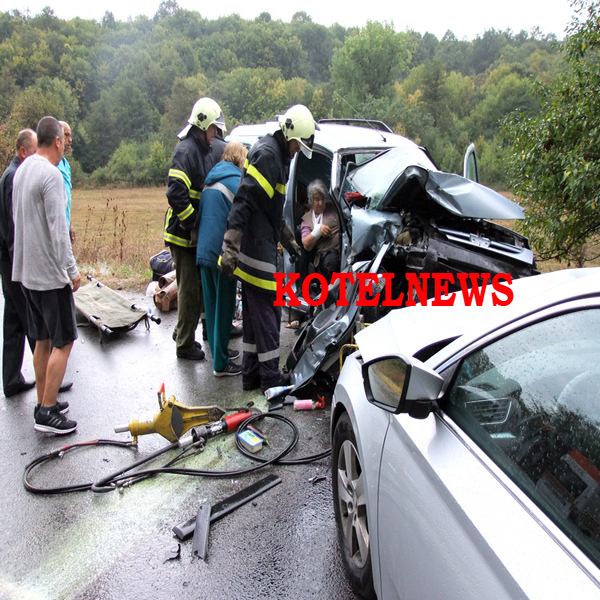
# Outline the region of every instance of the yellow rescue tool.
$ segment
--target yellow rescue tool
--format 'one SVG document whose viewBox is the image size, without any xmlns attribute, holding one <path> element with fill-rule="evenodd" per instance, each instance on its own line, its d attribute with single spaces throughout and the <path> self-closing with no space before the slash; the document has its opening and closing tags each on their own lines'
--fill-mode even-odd
<svg viewBox="0 0 600 600">
<path fill-rule="evenodd" d="M 224 417 L 225 411 L 218 406 L 188 407 L 176 401 L 174 395 L 166 399 L 164 382 L 158 392 L 159 412 L 145 419 L 133 419 L 129 425 L 115 427 L 117 433 L 129 431 L 134 438 L 136 444 L 138 436 L 147 434 L 158 433 L 171 442 L 175 442 L 191 428 L 220 420 Z"/>
</svg>

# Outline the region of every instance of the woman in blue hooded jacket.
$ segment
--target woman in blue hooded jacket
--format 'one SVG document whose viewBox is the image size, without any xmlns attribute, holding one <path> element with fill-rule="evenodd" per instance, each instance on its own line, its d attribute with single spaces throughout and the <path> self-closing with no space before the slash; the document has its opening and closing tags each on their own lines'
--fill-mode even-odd
<svg viewBox="0 0 600 600">
<path fill-rule="evenodd" d="M 225 148 L 221 162 L 214 166 L 207 176 L 199 204 L 199 225 L 196 260 L 202 280 L 205 308 L 208 341 L 213 357 L 213 372 L 215 376 L 233 376 L 241 374 L 241 366 L 230 359 L 228 349 L 231 333 L 231 323 L 235 312 L 236 292 L 236 282 L 229 279 L 218 267 L 218 260 L 221 253 L 227 220 L 234 196 L 238 188 L 247 151 L 246 147 L 238 142 L 230 142 Z"/>
</svg>

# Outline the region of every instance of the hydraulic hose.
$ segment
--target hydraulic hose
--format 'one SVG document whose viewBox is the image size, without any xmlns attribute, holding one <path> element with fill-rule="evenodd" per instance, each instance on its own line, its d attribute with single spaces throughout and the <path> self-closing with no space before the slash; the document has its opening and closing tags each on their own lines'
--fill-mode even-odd
<svg viewBox="0 0 600 600">
<path fill-rule="evenodd" d="M 290 452 L 286 452 L 281 458 L 277 460 L 277 464 L 286 465 L 292 465 L 307 464 L 328 457 L 331 453 L 331 448 L 318 454 L 296 459 L 283 460 L 283 456 L 287 455 Z M 238 432 L 243 431 L 250 424 L 262 418 L 274 418 L 290 423 L 296 428 L 292 421 L 287 418 L 277 414 L 271 413 L 265 413 L 252 416 L 241 423 Z M 271 462 L 260 457 L 246 449 L 241 443 L 239 437 L 236 437 L 236 446 L 240 452 L 252 460 L 265 464 Z"/>
<path fill-rule="evenodd" d="M 116 483 L 122 475 L 141 465 L 146 463 L 169 451 L 177 448 L 180 446 L 178 441 L 176 441 L 142 459 L 136 461 L 127 467 L 105 477 L 98 482 L 93 484 L 90 489 L 94 492 L 99 493 L 105 493 L 114 490 L 116 487 Z M 136 477 L 140 477 L 141 473 L 136 473 Z"/>
<path fill-rule="evenodd" d="M 280 452 L 270 459 L 262 459 L 259 465 L 252 467 L 231 471 L 210 471 L 185 468 L 169 467 L 165 466 L 139 471 L 132 475 L 125 474 L 137 465 L 132 465 L 126 469 L 121 471 L 110 480 L 110 483 L 117 485 L 99 491 L 110 491 L 120 483 L 132 477 L 145 477 L 160 473 L 166 473 L 193 476 L 197 476 L 217 478 L 223 478 L 241 476 L 257 471 L 271 464 L 282 464 L 281 459 L 292 451 L 298 443 L 299 435 L 296 425 L 289 419 L 277 414 L 266 413 L 266 414 L 253 415 L 240 424 L 238 428 L 238 432 L 243 431 L 248 424 L 260 418 L 270 418 L 278 420 L 284 423 L 290 427 L 292 431 L 292 438 L 289 444 Z M 109 483 L 108 478 L 106 478 L 99 483 L 105 484 Z M 92 491 L 96 491 L 93 486 Z"/>
<path fill-rule="evenodd" d="M 137 447 L 130 442 L 125 442 L 113 440 L 99 439 L 80 443 L 68 445 L 38 457 L 31 462 L 26 466 L 23 478 L 24 487 L 30 492 L 36 494 L 59 494 L 90 490 L 92 487 L 93 483 L 89 483 L 53 488 L 38 488 L 29 483 L 29 476 L 36 467 L 56 458 L 62 458 L 65 452 L 78 448 L 93 446 L 108 445 L 134 449 Z"/>
<path fill-rule="evenodd" d="M 69 445 L 36 458 L 26 466 L 23 478 L 24 487 L 30 492 L 37 494 L 57 494 L 91 490 L 97 493 L 104 493 L 112 491 L 118 487 L 130 486 L 155 474 L 166 473 L 190 476 L 222 478 L 240 476 L 260 470 L 272 464 L 289 465 L 307 464 L 327 457 L 332 453 L 330 449 L 318 454 L 301 458 L 284 460 L 287 455 L 293 451 L 299 441 L 299 432 L 293 421 L 281 415 L 272 413 L 262 413 L 250 416 L 239 425 L 237 432 L 241 432 L 250 424 L 261 419 L 268 418 L 280 421 L 291 429 L 291 439 L 286 447 L 270 459 L 260 458 L 246 450 L 241 444 L 236 435 L 236 445 L 242 454 L 259 463 L 255 466 L 233 471 L 212 471 L 175 467 L 171 466 L 184 457 L 186 453 L 198 446 L 199 441 L 193 432 L 194 443 L 188 440 L 180 453 L 161 467 L 140 470 L 131 474 L 132 470 L 172 450 L 184 446 L 183 440 L 176 441 L 149 455 L 132 463 L 128 466 L 102 478 L 98 482 L 51 488 L 41 488 L 31 485 L 29 478 L 35 468 L 51 460 L 62 457 L 66 451 L 82 447 L 108 445 L 130 448 L 137 448 L 133 443 L 110 440 L 96 440 Z"/>
</svg>

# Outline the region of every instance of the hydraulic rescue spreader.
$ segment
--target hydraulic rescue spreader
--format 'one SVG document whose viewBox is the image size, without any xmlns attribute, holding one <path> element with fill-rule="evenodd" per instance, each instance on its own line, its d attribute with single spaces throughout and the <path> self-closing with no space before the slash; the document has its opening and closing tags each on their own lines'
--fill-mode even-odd
<svg viewBox="0 0 600 600">
<path fill-rule="evenodd" d="M 115 427 L 115 432 L 119 433 L 129 431 L 134 438 L 134 443 L 137 443 L 137 436 L 154 433 L 158 433 L 171 442 L 177 441 L 191 428 L 211 423 L 211 428 L 218 427 L 220 423 L 225 422 L 221 429 L 229 432 L 241 422 L 250 416 L 249 412 L 239 413 L 223 418 L 226 412 L 218 406 L 188 407 L 176 401 L 174 396 L 170 396 L 167 400 L 165 393 L 165 385 L 164 382 L 158 392 L 159 412 L 145 419 L 132 419 L 131 424 Z M 235 424 L 231 422 L 234 417 L 238 417 L 240 415 Z"/>
</svg>

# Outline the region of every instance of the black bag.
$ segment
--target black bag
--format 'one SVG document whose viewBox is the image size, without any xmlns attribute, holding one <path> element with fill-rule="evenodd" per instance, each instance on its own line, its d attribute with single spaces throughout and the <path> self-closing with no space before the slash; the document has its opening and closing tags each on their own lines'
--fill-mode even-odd
<svg viewBox="0 0 600 600">
<path fill-rule="evenodd" d="M 161 276 L 167 274 L 175 269 L 174 263 L 169 249 L 168 248 L 155 255 L 150 258 L 150 265 L 153 275 L 153 280 L 158 281 Z"/>
</svg>

